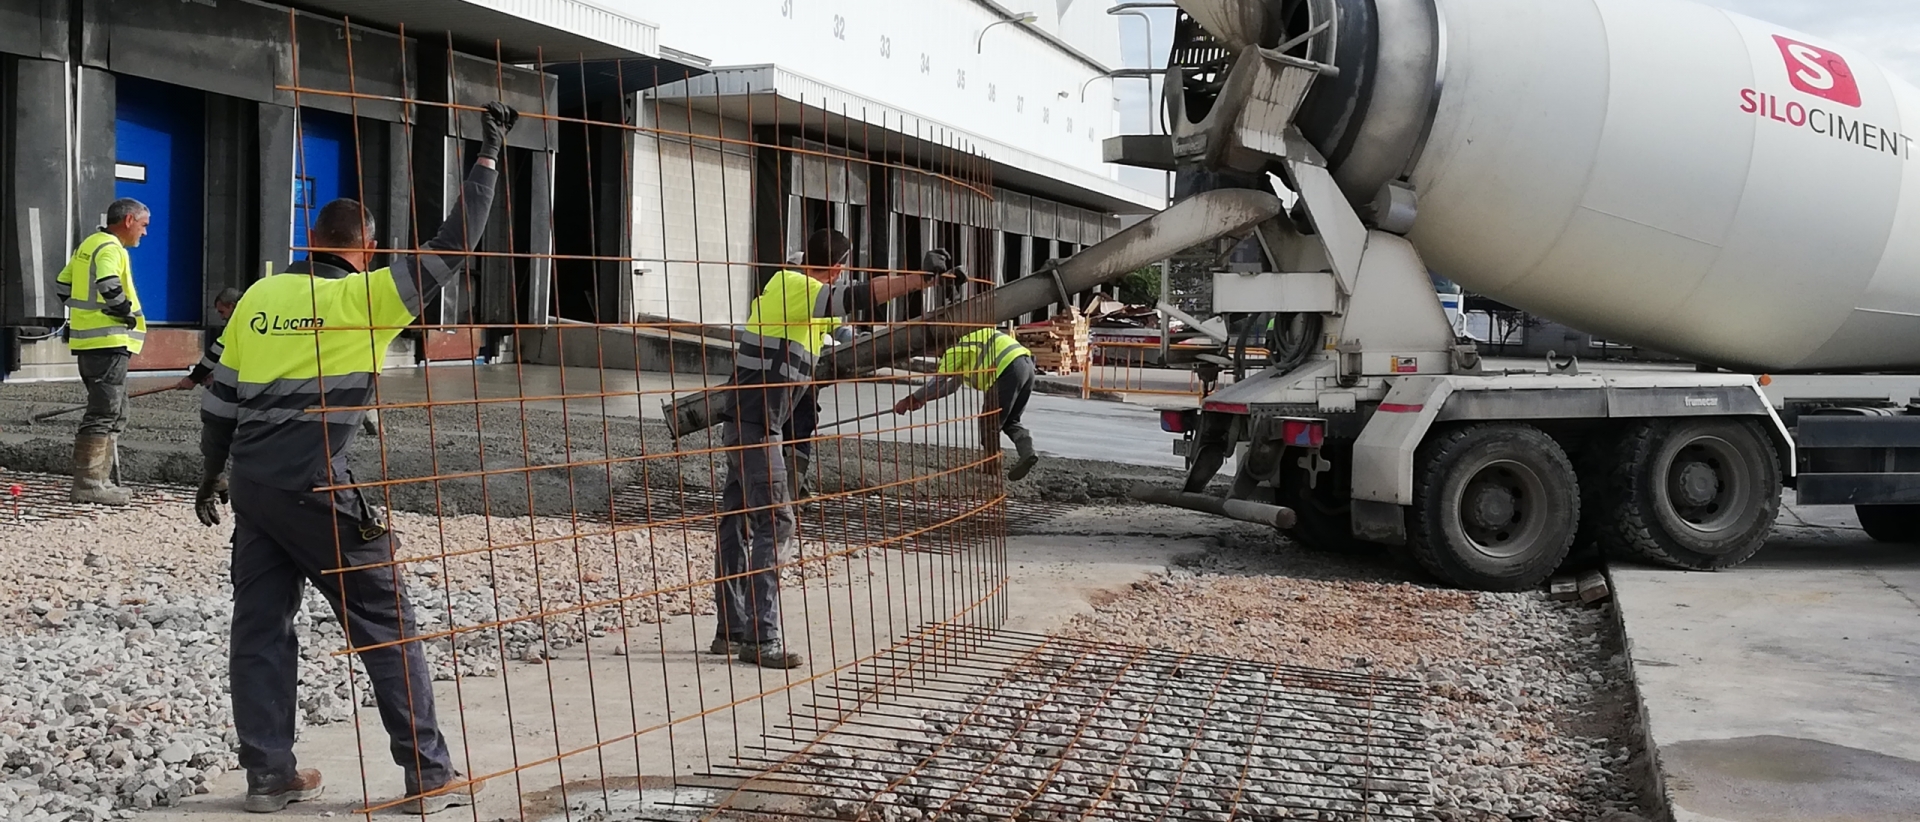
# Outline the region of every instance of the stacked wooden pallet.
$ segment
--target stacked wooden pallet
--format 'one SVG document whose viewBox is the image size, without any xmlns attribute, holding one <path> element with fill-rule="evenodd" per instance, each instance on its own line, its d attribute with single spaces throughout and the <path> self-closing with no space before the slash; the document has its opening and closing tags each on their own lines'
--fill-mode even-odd
<svg viewBox="0 0 1920 822">
<path fill-rule="evenodd" d="M 1030 324 L 1017 329 L 1017 339 L 1033 353 L 1036 367 L 1044 373 L 1064 375 L 1080 373 L 1088 368 L 1091 354 L 1089 321 L 1086 315 L 1069 308 L 1047 322 Z"/>
</svg>

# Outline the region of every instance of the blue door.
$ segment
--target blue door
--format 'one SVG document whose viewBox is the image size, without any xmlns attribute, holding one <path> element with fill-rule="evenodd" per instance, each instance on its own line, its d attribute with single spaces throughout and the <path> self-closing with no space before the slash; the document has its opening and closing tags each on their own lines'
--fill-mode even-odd
<svg viewBox="0 0 1920 822">
<path fill-rule="evenodd" d="M 328 202 L 341 197 L 358 198 L 360 186 L 352 120 L 350 116 L 303 107 L 299 112 L 300 146 L 295 159 L 293 251 L 292 259 L 304 259 L 308 254 L 300 249 L 308 247 L 309 230 L 320 209 Z"/>
<path fill-rule="evenodd" d="M 149 323 L 197 324 L 202 320 L 203 272 L 203 241 L 204 99 L 201 92 L 139 78 L 120 76 L 116 78 L 116 143 L 115 196 L 137 198 L 151 209 L 150 231 L 138 247 L 129 250 L 136 287 Z M 96 213 L 105 212 L 104 202 Z"/>
</svg>

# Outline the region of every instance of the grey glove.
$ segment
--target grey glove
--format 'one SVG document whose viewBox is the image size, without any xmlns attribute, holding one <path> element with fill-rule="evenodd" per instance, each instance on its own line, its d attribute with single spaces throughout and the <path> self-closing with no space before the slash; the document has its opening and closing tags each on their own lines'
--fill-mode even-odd
<svg viewBox="0 0 1920 822">
<path fill-rule="evenodd" d="M 200 522 L 207 527 L 218 526 L 222 521 L 219 506 L 229 503 L 229 488 L 226 473 L 209 465 L 203 472 L 203 479 L 196 494 L 195 503 L 195 512 Z"/>
<path fill-rule="evenodd" d="M 517 121 L 519 112 L 503 103 L 491 102 L 486 105 L 483 113 L 484 137 L 478 156 L 497 160 L 505 144 L 507 137 Z"/>
</svg>

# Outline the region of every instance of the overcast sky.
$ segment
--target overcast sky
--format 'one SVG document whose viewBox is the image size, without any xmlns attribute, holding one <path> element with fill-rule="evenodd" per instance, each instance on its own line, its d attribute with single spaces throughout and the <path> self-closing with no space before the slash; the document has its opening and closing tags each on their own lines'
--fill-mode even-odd
<svg viewBox="0 0 1920 822">
<path fill-rule="evenodd" d="M 1920 86 L 1920 0 L 1708 0 L 1709 4 L 1834 41 L 1860 50 L 1894 73 Z M 1173 16 L 1171 10 L 1149 10 L 1154 17 L 1149 53 L 1147 23 L 1136 16 L 1121 16 L 1122 48 L 1127 67 L 1163 66 L 1171 34 Z M 1118 80 L 1115 95 L 1120 99 L 1122 131 L 1128 134 L 1159 130 L 1158 85 L 1150 92 L 1145 80 Z M 1164 185 L 1161 174 L 1136 169 L 1124 169 L 1122 179 L 1138 188 L 1159 191 Z"/>
</svg>

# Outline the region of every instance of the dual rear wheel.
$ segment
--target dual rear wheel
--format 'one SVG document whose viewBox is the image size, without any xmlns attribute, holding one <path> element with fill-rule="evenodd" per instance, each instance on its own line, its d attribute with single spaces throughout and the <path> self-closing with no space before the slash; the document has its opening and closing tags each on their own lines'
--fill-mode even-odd
<svg viewBox="0 0 1920 822">
<path fill-rule="evenodd" d="M 1752 420 L 1722 419 L 1637 421 L 1584 455 L 1579 470 L 1556 440 L 1534 426 L 1515 423 L 1477 424 L 1435 431 L 1417 454 L 1414 501 L 1408 524 L 1409 553 L 1430 573 L 1449 584 L 1477 590 L 1514 591 L 1536 588 L 1563 565 L 1578 543 L 1595 543 L 1608 554 L 1688 569 L 1708 570 L 1738 566 L 1760 548 L 1770 531 L 1780 504 L 1781 470 L 1771 438 Z"/>
</svg>

